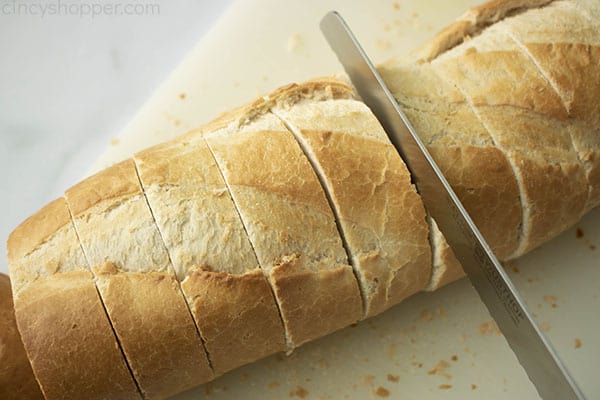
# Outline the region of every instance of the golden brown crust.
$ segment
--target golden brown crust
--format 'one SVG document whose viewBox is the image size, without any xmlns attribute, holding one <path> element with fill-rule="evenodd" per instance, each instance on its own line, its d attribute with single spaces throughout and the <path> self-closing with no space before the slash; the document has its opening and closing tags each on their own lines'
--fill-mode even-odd
<svg viewBox="0 0 600 400">
<path fill-rule="evenodd" d="M 577 221 L 584 212 L 588 194 L 588 187 L 583 166 L 573 145 L 569 130 L 564 128 L 567 113 L 560 99 L 534 65 L 527 57 L 514 50 L 480 52 L 473 49 L 456 56 L 435 62 L 432 66 L 445 77 L 463 90 L 474 110 L 494 140 L 499 149 L 505 152 L 515 172 L 519 185 L 523 210 L 523 220 L 518 247 L 510 258 L 518 256 L 556 235 Z"/>
<path fill-rule="evenodd" d="M 469 38 L 477 35 L 490 26 L 508 16 L 527 11 L 529 9 L 540 7 L 552 2 L 554 0 L 491 0 L 473 8 L 468 11 L 455 22 L 441 30 L 435 37 L 431 39 L 419 48 L 414 54 L 415 59 L 419 62 L 428 62 L 433 60 L 445 52 L 462 43 Z"/>
<path fill-rule="evenodd" d="M 319 176 L 324 190 L 328 193 L 331 206 L 335 213 L 340 231 L 357 277 L 365 307 L 364 317 L 376 315 L 425 287 L 430 277 L 431 255 L 427 238 L 427 228 L 423 206 L 411 183 L 409 174 L 397 152 L 388 141 L 376 119 L 363 104 L 352 100 L 334 100 L 323 97 L 323 101 L 306 101 L 277 108 L 276 112 L 294 133 Z"/>
<path fill-rule="evenodd" d="M 213 375 L 197 330 L 177 281 L 167 253 L 142 191 L 133 160 L 127 160 L 100 173 L 66 191 L 65 196 L 74 216 L 74 221 L 82 246 L 95 277 L 100 295 L 133 374 L 145 398 L 164 398 L 212 379 Z"/>
<path fill-rule="evenodd" d="M 314 98 L 316 94 L 333 99 L 350 99 L 356 96 L 352 88 L 347 84 L 336 78 L 327 76 L 306 81 L 301 84 L 293 83 L 283 86 L 268 94 L 262 96 L 252 102 L 246 104 L 224 113 L 200 129 L 203 132 L 212 132 L 224 128 L 233 122 L 237 127 L 247 124 L 264 114 L 274 107 L 282 105 L 295 103 L 302 99 L 309 99 Z"/>
<path fill-rule="evenodd" d="M 72 225 L 65 199 L 58 199 L 38 213 L 25 226 L 16 229 L 17 238 L 9 237 L 9 265 L 13 279 L 15 314 L 24 345 L 41 388 L 48 399 L 104 398 L 111 395 L 126 399 L 138 399 L 140 395 L 126 364 L 104 310 Z M 28 230 L 36 232 L 36 225 L 30 223 L 36 220 L 40 223 L 47 222 L 58 229 L 55 233 L 48 232 L 48 227 L 38 227 L 37 231 L 46 231 L 44 241 L 32 240 L 29 247 L 17 253 L 10 248 L 12 243 L 23 244 L 22 235 L 26 235 Z M 102 353 L 102 357 L 97 357 L 97 353 Z M 63 223 L 68 217 L 68 223 Z"/>
<path fill-rule="evenodd" d="M 334 268 L 314 272 L 297 268 L 296 259 L 282 262 L 272 270 L 269 277 L 272 284 L 281 309 L 285 311 L 283 315 L 285 325 L 290 334 L 289 339 L 297 346 L 328 334 L 357 322 L 362 312 L 362 305 L 357 282 L 351 267 L 347 265 L 338 266 Z"/>
<path fill-rule="evenodd" d="M 517 249 L 522 219 L 522 210 L 518 184 L 512 167 L 505 154 L 496 147 L 490 135 L 474 113 L 460 92 L 440 78 L 432 68 L 425 64 L 418 67 L 388 64 L 380 68 L 380 72 L 415 128 L 490 245 L 501 260 L 511 255 Z M 447 258 L 436 255 L 440 262 Z"/>
<path fill-rule="evenodd" d="M 82 272 L 67 272 L 34 282 L 21 291 L 15 302 L 15 309 L 18 324 L 29 358 L 44 394 L 47 399 L 104 399 L 108 397 L 124 399 L 137 399 L 141 398 L 126 365 L 102 306 L 95 286 L 88 273 Z"/>
<path fill-rule="evenodd" d="M 193 293 L 192 312 L 201 330 L 216 375 L 220 375 L 237 367 L 257 360 L 277 352 L 285 351 L 285 337 L 282 324 L 272 291 L 263 273 L 259 268 L 241 275 L 234 275 L 229 273 L 198 270 L 193 272 L 182 284 L 183 290 L 190 297 Z"/>
<path fill-rule="evenodd" d="M 71 218 L 69 213 L 64 204 L 64 199 L 61 198 L 50 202 L 37 212 L 28 218 L 13 231 L 9 237 L 7 244 L 8 257 L 16 260 L 25 256 L 38 247 L 57 231 L 64 226 L 71 223 Z"/>
<path fill-rule="evenodd" d="M 69 205 L 72 215 L 76 217 L 100 203 L 111 199 L 115 199 L 129 195 L 141 193 L 136 176 L 131 174 L 133 163 L 132 159 L 127 159 L 82 181 L 69 189 Z"/>
<path fill-rule="evenodd" d="M 170 274 L 149 272 L 143 273 L 121 272 L 109 264 L 95 269 L 99 289 L 114 328 L 120 339 L 123 349 L 145 398 L 163 399 L 213 379 L 213 375 L 209 367 L 188 309 L 183 300 L 176 279 Z"/>
<path fill-rule="evenodd" d="M 44 398 L 41 392 L 38 384 L 34 376 L 31 366 L 26 354 L 20 334 L 17 328 L 12 298 L 11 286 L 10 281 L 8 276 L 0 273 L 0 398 L 7 400 L 31 400 Z"/>
<path fill-rule="evenodd" d="M 265 114 L 249 125 L 208 135 L 206 139 L 216 159 L 238 209 L 261 266 L 268 276 L 274 291 L 286 330 L 286 338 L 289 349 L 331 332 L 332 327 L 341 328 L 360 319 L 362 306 L 357 282 L 347 261 L 331 210 L 316 176 L 293 136 L 273 114 Z M 350 275 L 335 286 L 317 285 L 319 277 L 328 277 L 327 271 L 344 267 Z M 292 292 L 279 289 L 279 278 L 288 281 L 293 278 L 298 287 Z M 343 298 L 343 305 L 320 303 L 320 299 Z M 297 291 L 311 293 L 311 297 L 296 298 Z M 288 270 L 293 272 L 293 277 L 287 277 Z M 324 315 L 331 319 L 324 323 Z"/>
<path fill-rule="evenodd" d="M 259 266 L 238 214 L 228 192 L 214 159 L 203 138 L 198 135 L 190 134 L 185 137 L 147 150 L 135 155 L 136 163 L 146 196 L 164 240 L 187 300 L 208 352 L 215 374 L 219 375 L 234 368 L 285 349 L 285 333 L 271 289 Z"/>
</svg>

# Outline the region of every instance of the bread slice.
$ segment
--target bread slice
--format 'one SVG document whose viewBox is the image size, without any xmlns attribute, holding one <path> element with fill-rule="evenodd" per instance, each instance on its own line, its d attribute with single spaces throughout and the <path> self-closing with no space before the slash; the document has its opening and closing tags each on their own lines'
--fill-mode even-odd
<svg viewBox="0 0 600 400">
<path fill-rule="evenodd" d="M 380 313 L 422 289 L 428 284 L 431 273 L 431 251 L 428 241 L 428 230 L 423 205 L 411 182 L 409 173 L 395 148 L 390 143 L 377 120 L 363 103 L 350 99 L 328 99 L 324 96 L 318 96 L 326 98 L 320 101 L 309 99 L 293 104 L 275 108 L 275 112 L 294 134 L 317 173 L 328 196 L 358 280 L 365 307 L 364 318 Z"/>
<path fill-rule="evenodd" d="M 134 157 L 145 194 L 165 243 L 183 291 L 204 341 L 214 372 L 218 375 L 242 365 L 286 349 L 284 328 L 269 284 L 259 265 L 244 228 L 215 161 L 200 132 L 196 131 L 176 140 L 159 145 L 139 153 Z"/>
<path fill-rule="evenodd" d="M 26 353 L 16 324 L 10 279 L 7 275 L 0 273 L 0 398 L 7 400 L 19 400 L 26 399 L 30 400 L 41 399 L 45 399 L 36 380 Z"/>
<path fill-rule="evenodd" d="M 522 219 L 521 202 L 518 185 L 514 171 L 506 155 L 495 146 L 492 138 L 473 112 L 463 95 L 455 88 L 442 79 L 426 64 L 416 67 L 412 65 L 400 65 L 392 61 L 379 67 L 379 71 L 390 89 L 472 218 L 498 257 L 503 260 L 517 249 Z"/>
<path fill-rule="evenodd" d="M 87 179 L 67 190 L 65 194 L 84 253 L 94 274 L 101 297 L 134 376 L 145 398 L 164 398 L 212 379 L 213 375 L 199 335 L 181 291 L 170 261 L 143 194 L 133 161 L 126 160 Z"/>
<path fill-rule="evenodd" d="M 566 112 L 560 99 L 533 63 L 518 47 L 516 43 L 494 25 L 484 31 L 480 36 L 453 49 L 433 60 L 431 65 L 437 72 L 463 92 L 474 111 L 494 140 L 494 144 L 507 155 L 515 172 L 520 189 L 523 217 L 519 247 L 508 257 L 513 258 L 524 253 L 556 235 L 579 220 L 584 211 L 588 196 L 588 185 L 583 166 L 573 145 L 565 118 Z"/>
<path fill-rule="evenodd" d="M 568 122 L 573 145 L 584 165 L 589 185 L 589 194 L 586 206 L 586 211 L 600 204 L 600 103 L 596 97 L 600 89 L 600 24 L 597 19 L 591 19 L 592 6 L 582 8 L 580 2 L 570 1 L 556 1 L 546 7 L 530 11 L 526 18 L 509 18 L 497 27 L 509 35 L 519 43 L 521 49 L 529 56 L 560 98 L 570 118 Z M 594 1 L 595 9 L 600 9 L 600 2 Z"/>
<path fill-rule="evenodd" d="M 286 342 L 289 350 L 311 340 L 327 334 L 358 321 L 362 315 L 362 304 L 357 281 L 350 266 L 335 224 L 332 212 L 316 176 L 293 136 L 273 114 L 256 114 L 250 106 L 253 117 L 241 117 L 242 123 L 235 123 L 224 129 L 208 134 L 206 139 L 227 184 L 261 266 L 272 286 L 286 330 Z"/>
<path fill-rule="evenodd" d="M 50 203 L 25 221 L 11 233 L 7 243 L 9 267 L 11 272 L 16 319 L 27 355 L 44 395 L 47 400 L 70 399 L 96 399 L 109 397 L 123 399 L 142 399 L 122 354 L 100 299 L 73 227 L 70 215 L 65 201 L 61 198 Z"/>
</svg>

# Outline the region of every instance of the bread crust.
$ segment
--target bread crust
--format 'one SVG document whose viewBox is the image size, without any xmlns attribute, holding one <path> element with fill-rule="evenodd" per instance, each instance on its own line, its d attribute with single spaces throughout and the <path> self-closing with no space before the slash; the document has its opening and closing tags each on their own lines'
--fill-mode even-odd
<svg viewBox="0 0 600 400">
<path fill-rule="evenodd" d="M 170 142 L 151 148 L 134 156 L 144 191 L 168 251 L 184 293 L 202 337 L 216 375 L 222 374 L 237 367 L 285 349 L 285 333 L 271 289 L 259 265 L 244 228 L 213 157 L 200 133 L 192 132 L 183 139 Z"/>
<path fill-rule="evenodd" d="M 311 340 L 353 323 L 360 319 L 362 312 L 362 305 L 357 282 L 349 264 L 335 225 L 333 215 L 315 174 L 291 133 L 271 114 L 264 114 L 253 122 L 240 128 L 226 129 L 206 136 L 207 142 L 224 177 L 243 222 L 262 269 L 266 272 L 274 291 L 286 331 L 286 342 L 289 350 Z M 336 276 L 337 284 L 331 287 L 325 286 L 332 274 Z M 343 299 L 342 304 L 331 303 L 331 299 Z M 291 281 L 295 287 L 291 291 Z"/>
<path fill-rule="evenodd" d="M 7 400 L 25 399 L 24 400 L 44 399 L 43 395 L 35 378 L 29 361 L 26 354 L 16 323 L 12 295 L 10 279 L 7 275 L 0 273 L 0 398 Z"/>
<path fill-rule="evenodd" d="M 508 16 L 513 15 L 544 6 L 555 0 L 491 0 L 469 10 L 454 22 L 440 31 L 431 39 L 424 44 L 412 54 L 414 58 L 418 63 L 429 62 L 433 60 L 449 50 L 461 44 L 466 40 L 479 34 L 490 25 L 502 20 Z"/>
<path fill-rule="evenodd" d="M 141 189 L 133 161 L 127 160 L 83 181 L 65 192 L 82 247 L 96 279 L 98 290 L 136 381 L 145 398 L 164 398 L 213 379 L 213 374 L 200 338 L 180 288 L 163 243 Z"/>
<path fill-rule="evenodd" d="M 26 221 L 11 234 L 8 243 L 9 266 L 11 271 L 16 319 L 28 357 L 46 399 L 100 399 L 109 396 L 125 399 L 137 399 L 141 397 L 123 357 L 97 292 L 92 276 L 87 267 L 77 239 L 65 201 L 61 198 L 52 202 Z"/>
<path fill-rule="evenodd" d="M 517 257 L 556 235 L 579 220 L 585 210 L 588 194 L 588 186 L 584 168 L 574 147 L 568 130 L 562 129 L 562 121 L 568 117 L 560 99 L 530 60 L 516 48 L 516 43 L 496 37 L 496 42 L 508 50 L 486 51 L 477 51 L 477 45 L 485 41 L 485 36 L 481 35 L 477 42 L 463 52 L 455 51 L 452 57 L 444 56 L 433 63 L 433 68 L 464 92 L 474 111 L 493 138 L 496 146 L 506 154 L 515 172 L 519 186 L 523 211 L 523 220 L 518 248 L 508 258 Z"/>
</svg>

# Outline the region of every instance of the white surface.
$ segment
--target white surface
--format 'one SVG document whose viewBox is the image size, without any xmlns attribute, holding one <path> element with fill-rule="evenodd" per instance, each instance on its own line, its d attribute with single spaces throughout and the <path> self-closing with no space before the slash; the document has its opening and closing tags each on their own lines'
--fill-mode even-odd
<svg viewBox="0 0 600 400">
<path fill-rule="evenodd" d="M 235 371 L 178 399 L 206 398 L 227 399 L 250 398 L 381 398 L 388 390 L 390 398 L 415 399 L 536 399 L 535 392 L 502 338 L 493 333 L 482 334 L 480 326 L 491 319 L 466 281 L 461 281 L 434 293 L 420 294 L 380 316 L 300 348 L 290 357 L 277 355 Z M 218 113 L 282 84 L 341 70 L 317 29 L 318 20 L 328 9 L 337 8 L 345 15 L 370 54 L 377 60 L 404 53 L 464 10 L 470 0 L 399 2 L 399 9 L 394 8 L 391 1 L 345 2 L 340 0 L 289 2 L 273 0 L 238 1 L 199 42 L 186 59 L 157 91 L 123 132 L 117 145 L 110 147 L 93 168 L 118 159 L 134 150 L 175 135 L 210 119 Z M 600 351 L 598 311 L 600 304 L 600 281 L 599 250 L 592 250 L 590 246 L 600 246 L 600 210 L 595 210 L 580 223 L 584 237 L 578 239 L 573 229 L 508 267 L 515 282 L 578 381 L 589 398 L 600 398 L 600 381 L 596 376 Z M 450 366 L 443 372 L 429 374 L 442 359 Z M 581 339 L 581 348 L 575 349 L 575 338 Z"/>
<path fill-rule="evenodd" d="M 160 7 L 155 14 L 138 15 L 62 16 L 7 15 L 0 6 L 0 172 L 0 243 L 1 247 L 0 272 L 7 272 L 4 244 L 10 231 L 25 218 L 82 178 L 92 162 L 111 139 L 119 133 L 156 87 L 181 60 L 200 36 L 204 34 L 229 4 L 230 0 L 217 2 L 186 0 L 169 1 L 147 0 L 146 4 L 156 4 Z M 43 0 L 34 3 L 48 5 L 56 0 Z M 14 2 L 1 0 L 0 5 Z"/>
</svg>

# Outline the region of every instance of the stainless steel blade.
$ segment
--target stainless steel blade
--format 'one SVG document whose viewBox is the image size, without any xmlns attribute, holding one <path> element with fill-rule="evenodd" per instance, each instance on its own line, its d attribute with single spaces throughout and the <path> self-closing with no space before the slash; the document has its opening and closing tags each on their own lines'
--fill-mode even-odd
<svg viewBox="0 0 600 400">
<path fill-rule="evenodd" d="M 512 282 L 496 258 L 401 109 L 346 23 L 338 13 L 334 11 L 327 14 L 320 23 L 321 30 L 349 76 L 358 93 L 376 116 L 406 163 L 427 210 L 437 223 L 473 285 L 542 398 L 559 400 L 584 399 L 583 395 L 550 344 L 534 321 Z"/>
</svg>

